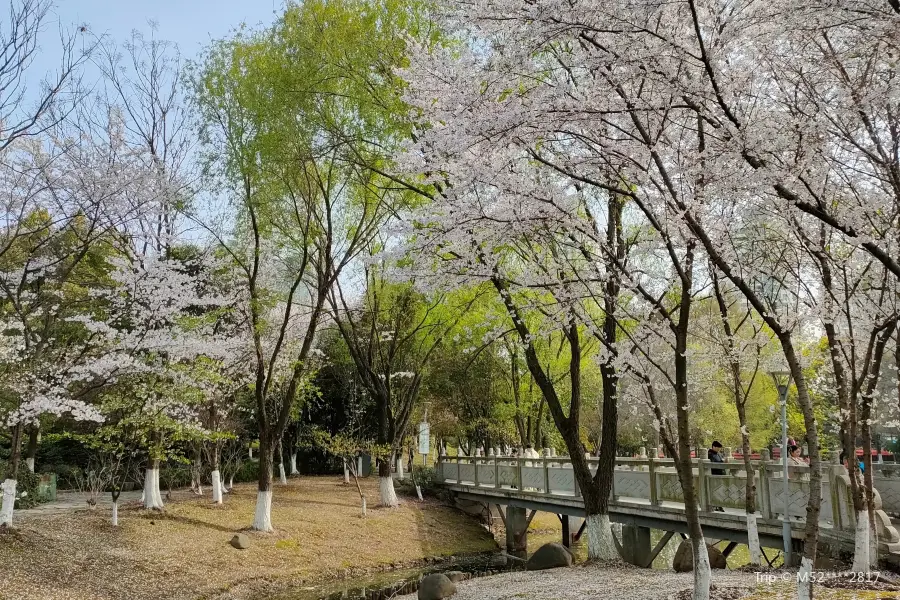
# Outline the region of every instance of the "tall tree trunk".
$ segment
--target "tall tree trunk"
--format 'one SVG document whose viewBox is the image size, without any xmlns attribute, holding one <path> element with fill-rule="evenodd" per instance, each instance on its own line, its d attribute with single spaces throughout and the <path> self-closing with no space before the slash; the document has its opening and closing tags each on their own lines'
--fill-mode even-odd
<svg viewBox="0 0 900 600">
<path fill-rule="evenodd" d="M 272 484 L 274 450 L 269 431 L 261 426 L 259 437 L 258 486 L 255 514 L 252 529 L 258 531 L 269 532 L 273 531 L 271 520 Z"/>
<path fill-rule="evenodd" d="M 21 454 L 21 448 L 23 432 L 23 424 L 17 424 L 11 428 L 11 453 L 8 470 L 5 479 L 0 487 L 2 502 L 2 506 L 0 506 L 0 527 L 11 527 L 12 525 L 16 492 L 17 484 L 17 476 Z"/>
<path fill-rule="evenodd" d="M 804 555 L 802 559 L 798 579 L 798 600 L 811 600 L 813 596 L 813 582 L 812 571 L 816 560 L 819 531 L 819 521 L 821 502 L 821 467 L 817 423 L 802 366 L 796 352 L 790 332 L 781 331 L 778 335 L 786 359 L 797 389 L 797 400 L 803 414 L 807 440 L 810 472 L 809 488 L 810 492 L 807 508 L 804 544 Z"/>
<path fill-rule="evenodd" d="M 287 485 L 287 480 L 284 465 L 284 455 L 282 437 L 279 437 L 275 448 L 275 461 L 278 468 L 279 480 L 282 485 Z"/>
<path fill-rule="evenodd" d="M 215 504 L 223 504 L 222 478 L 220 472 L 220 448 L 218 442 L 213 442 L 211 456 L 210 455 L 211 465 L 212 502 Z"/>
<path fill-rule="evenodd" d="M 871 568 L 877 568 L 877 534 L 875 516 L 873 469 L 871 457 L 872 445 L 872 432 L 871 423 L 873 398 L 875 393 L 881 369 L 885 348 L 891 337 L 896 326 L 896 320 L 891 320 L 876 334 L 876 338 L 863 392 L 860 418 L 863 447 L 864 481 L 866 501 L 865 511 L 867 520 L 870 550 L 868 564 L 864 566 L 867 573 Z"/>
<path fill-rule="evenodd" d="M 543 412 L 546 399 L 542 394 L 537 415 L 534 426 L 533 448 L 541 448 L 541 434 L 543 419 Z"/>
<path fill-rule="evenodd" d="M 38 447 L 40 432 L 39 423 L 29 428 L 29 436 L 26 453 L 26 463 L 30 472 L 35 472 L 35 464 L 36 454 Z"/>
<path fill-rule="evenodd" d="M 595 531 L 593 536 L 588 532 L 589 557 L 604 560 L 613 560 L 618 557 L 609 523 L 609 504 L 615 470 L 618 414 L 617 410 L 619 377 L 613 361 L 617 355 L 617 340 L 618 324 L 616 315 L 619 298 L 621 273 L 617 263 L 624 260 L 626 251 L 622 227 L 623 199 L 614 195 L 607 203 L 607 214 L 606 242 L 615 260 L 607 259 L 607 278 L 604 288 L 604 316 L 602 330 L 603 343 L 611 358 L 600 365 L 603 395 L 600 439 L 598 447 L 598 470 L 595 476 L 598 499 Z M 596 547 L 590 547 L 596 537 Z"/>
<path fill-rule="evenodd" d="M 693 242 L 689 242 L 687 255 L 684 262 L 677 322 L 674 326 L 675 340 L 674 364 L 675 368 L 675 393 L 678 439 L 678 455 L 676 459 L 677 469 L 683 492 L 686 519 L 692 546 L 694 570 L 694 600 L 709 600 L 711 570 L 708 552 L 703 534 L 699 516 L 697 491 L 694 486 L 691 461 L 687 350 L 692 293 Z"/>
<path fill-rule="evenodd" d="M 526 445 L 530 435 L 530 424 L 526 432 L 525 421 L 522 413 L 521 404 L 521 391 L 520 386 L 521 384 L 518 363 L 518 357 L 514 344 L 510 344 L 510 357 L 512 388 L 515 407 L 514 421 L 522 448 Z"/>
<path fill-rule="evenodd" d="M 746 417 L 745 399 L 738 402 L 737 409 L 741 433 L 742 454 L 746 476 L 745 489 L 745 507 L 750 557 L 750 565 L 761 566 L 762 556 L 758 532 L 756 512 L 756 475 L 753 468 L 751 457 L 750 437 Z"/>
</svg>

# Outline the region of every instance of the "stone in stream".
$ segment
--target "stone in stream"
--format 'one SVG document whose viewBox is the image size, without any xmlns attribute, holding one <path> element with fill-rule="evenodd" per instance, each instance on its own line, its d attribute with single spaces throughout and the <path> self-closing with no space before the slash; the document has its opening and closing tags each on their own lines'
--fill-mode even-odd
<svg viewBox="0 0 900 600">
<path fill-rule="evenodd" d="M 566 547 L 559 543 L 549 543 L 540 547 L 528 560 L 526 564 L 526 569 L 530 571 L 556 568 L 563 567 L 570 567 L 573 563 L 573 556 Z"/>
<path fill-rule="evenodd" d="M 249 538 L 244 534 L 235 534 L 230 541 L 230 545 L 235 548 L 241 550 L 249 548 L 250 544 Z"/>
<path fill-rule="evenodd" d="M 692 544 L 689 539 L 685 539 L 680 543 L 673 560 L 673 570 L 677 572 L 689 572 L 693 570 L 693 563 Z M 721 551 L 713 546 L 707 546 L 711 569 L 727 569 L 727 562 L 726 558 Z"/>
<path fill-rule="evenodd" d="M 444 574 L 432 574 L 424 577 L 420 583 L 418 594 L 418 600 L 442 600 L 456 594 L 457 590 L 456 583 Z"/>
</svg>

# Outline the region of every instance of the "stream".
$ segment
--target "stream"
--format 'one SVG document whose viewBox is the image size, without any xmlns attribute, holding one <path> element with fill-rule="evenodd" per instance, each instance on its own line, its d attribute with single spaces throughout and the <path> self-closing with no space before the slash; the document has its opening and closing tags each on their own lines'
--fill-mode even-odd
<svg viewBox="0 0 900 600">
<path fill-rule="evenodd" d="M 507 571 L 524 569 L 524 562 L 509 558 L 499 551 L 463 557 L 452 557 L 439 562 L 408 569 L 400 569 L 337 581 L 333 581 L 292 589 L 271 597 L 272 600 L 386 600 L 417 591 L 419 582 L 424 575 L 454 571 L 460 571 L 466 574 L 466 578 L 480 577 Z"/>
</svg>

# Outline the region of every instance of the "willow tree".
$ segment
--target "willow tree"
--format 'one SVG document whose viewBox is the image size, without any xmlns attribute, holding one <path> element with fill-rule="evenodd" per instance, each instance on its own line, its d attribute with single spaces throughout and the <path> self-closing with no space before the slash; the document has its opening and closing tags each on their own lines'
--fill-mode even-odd
<svg viewBox="0 0 900 600">
<path fill-rule="evenodd" d="M 418 35 L 416 7 L 401 2 L 345 0 L 333 2 L 316 1 L 290 5 L 272 27 L 254 32 L 237 31 L 231 38 L 214 43 L 193 68 L 194 99 L 201 116 L 201 133 L 207 156 L 207 173 L 232 208 L 229 220 L 211 223 L 205 210 L 194 216 L 218 242 L 234 266 L 234 285 L 243 292 L 243 309 L 249 325 L 245 338 L 253 356 L 255 410 L 260 444 L 260 462 L 255 530 L 271 531 L 270 511 L 273 460 L 290 420 L 300 390 L 314 370 L 314 340 L 325 313 L 327 295 L 340 276 L 393 213 L 405 194 L 384 175 L 392 148 L 411 133 L 401 96 L 402 86 L 392 73 L 403 64 L 407 37 Z"/>
</svg>

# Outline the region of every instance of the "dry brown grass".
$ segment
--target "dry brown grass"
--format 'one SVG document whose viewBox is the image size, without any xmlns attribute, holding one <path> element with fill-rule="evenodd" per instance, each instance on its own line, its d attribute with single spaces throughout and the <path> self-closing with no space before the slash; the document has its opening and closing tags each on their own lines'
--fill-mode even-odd
<svg viewBox="0 0 900 600">
<path fill-rule="evenodd" d="M 134 507 L 120 508 L 120 526 L 114 529 L 109 523 L 109 509 L 21 519 L 14 534 L 0 536 L 0 599 L 60 599 L 95 600 L 190 599 L 215 597 L 230 589 L 238 596 L 250 595 L 253 590 L 271 587 L 271 582 L 308 581 L 341 576 L 356 571 L 412 562 L 428 557 L 483 551 L 495 548 L 495 541 L 473 520 L 436 502 L 419 503 L 407 498 L 399 509 L 370 508 L 365 519 L 360 517 L 359 499 L 354 486 L 345 486 L 333 477 L 293 479 L 287 487 L 275 485 L 272 508 L 273 535 L 245 531 L 252 521 L 256 491 L 254 485 L 238 485 L 219 508 L 210 504 L 209 497 L 195 498 L 180 492 L 161 514 Z M 234 533 L 243 531 L 251 537 L 251 548 L 239 552 L 228 544 Z M 371 505 L 377 503 L 377 480 L 366 480 L 362 485 Z"/>
</svg>

